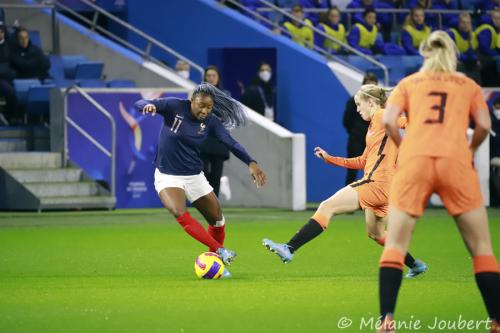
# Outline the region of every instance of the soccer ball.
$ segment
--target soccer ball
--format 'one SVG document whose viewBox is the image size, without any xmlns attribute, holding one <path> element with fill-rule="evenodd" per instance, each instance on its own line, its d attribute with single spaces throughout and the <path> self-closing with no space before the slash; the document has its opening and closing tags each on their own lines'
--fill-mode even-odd
<svg viewBox="0 0 500 333">
<path fill-rule="evenodd" d="M 216 253 L 212 252 L 205 252 L 198 256 L 196 260 L 194 265 L 195 273 L 199 278 L 208 279 L 219 279 L 224 271 L 224 264 L 220 258 Z"/>
</svg>

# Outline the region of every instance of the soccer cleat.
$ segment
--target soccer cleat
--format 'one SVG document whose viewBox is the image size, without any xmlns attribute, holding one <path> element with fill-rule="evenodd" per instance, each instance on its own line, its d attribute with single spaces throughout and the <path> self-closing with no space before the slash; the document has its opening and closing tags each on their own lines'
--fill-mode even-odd
<svg viewBox="0 0 500 333">
<path fill-rule="evenodd" d="M 395 331 L 395 323 L 391 314 L 390 313 L 386 315 L 379 328 L 377 332 L 380 333 L 394 333 Z"/>
<path fill-rule="evenodd" d="M 224 268 L 224 270 L 220 278 L 223 279 L 225 279 L 232 278 L 232 274 L 226 269 L 228 268 Z"/>
<path fill-rule="evenodd" d="M 225 248 L 221 247 L 216 252 L 220 257 L 224 264 L 229 265 L 233 262 L 236 256 L 236 252 L 233 251 Z"/>
<path fill-rule="evenodd" d="M 288 245 L 286 244 L 276 243 L 271 240 L 267 239 L 263 239 L 263 243 L 262 243 L 266 248 L 272 252 L 277 254 L 284 263 L 288 263 L 292 261 L 293 257 L 293 253 L 291 253 L 291 252 Z"/>
<path fill-rule="evenodd" d="M 415 261 L 414 267 L 410 269 L 409 270 L 406 276 L 408 278 L 412 278 L 417 276 L 427 271 L 428 267 L 425 263 L 418 259 Z"/>
</svg>

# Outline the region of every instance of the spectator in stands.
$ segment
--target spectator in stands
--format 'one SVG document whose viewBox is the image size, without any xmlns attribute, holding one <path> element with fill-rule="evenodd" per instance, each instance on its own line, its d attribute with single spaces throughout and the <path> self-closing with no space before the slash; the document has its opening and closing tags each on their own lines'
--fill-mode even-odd
<svg viewBox="0 0 500 333">
<path fill-rule="evenodd" d="M 346 130 L 348 135 L 347 154 L 349 158 L 360 156 L 363 154 L 366 144 L 366 134 L 368 129 L 369 123 L 363 119 L 357 111 L 357 107 L 354 100 L 354 95 L 346 102 L 343 118 L 343 125 Z M 378 84 L 378 80 L 374 73 L 366 73 L 362 81 L 362 85 L 369 84 Z M 354 169 L 347 169 L 346 182 L 345 184 L 348 185 L 355 181 L 357 177 L 358 170 Z"/>
<path fill-rule="evenodd" d="M 495 9 L 496 8 L 500 8 L 500 0 L 482 0 L 478 2 L 477 2 L 474 8 L 477 12 L 486 14 L 485 13 L 487 12 Z"/>
<path fill-rule="evenodd" d="M 472 28 L 471 16 L 468 12 L 464 12 L 459 15 L 458 29 L 452 28 L 446 31 L 455 43 L 460 53 L 459 58 L 460 63 L 459 64 L 458 69 L 477 81 L 480 81 L 479 74 L 479 65 L 477 53 L 478 44 L 477 37 Z"/>
<path fill-rule="evenodd" d="M 209 183 L 213 187 L 215 195 L 219 196 L 220 186 L 220 182 L 222 175 L 224 162 L 230 158 L 229 151 L 224 144 L 221 143 L 218 139 L 208 136 L 201 147 L 201 156 L 204 166 L 203 171 Z M 229 96 L 231 95 L 229 91 L 223 89 L 221 82 L 221 76 L 219 70 L 216 66 L 210 65 L 205 69 L 203 81 L 210 83 Z"/>
<path fill-rule="evenodd" d="M 424 9 L 420 7 L 414 7 L 410 12 L 402 28 L 401 37 L 401 43 L 408 55 L 419 55 L 419 50 L 420 43 L 424 40 L 429 36 L 431 32 L 431 28 L 425 24 L 425 16 Z"/>
<path fill-rule="evenodd" d="M 303 8 L 308 9 L 322 9 L 326 11 L 330 6 L 329 0 L 298 0 L 298 4 L 300 4 Z M 306 18 L 310 20 L 313 24 L 314 25 L 318 24 L 320 19 L 320 13 L 316 12 L 310 12 L 305 15 Z"/>
<path fill-rule="evenodd" d="M 478 47 L 479 59 L 481 63 L 481 80 L 483 85 L 488 86 L 500 86 L 500 74 L 498 71 L 496 64 L 496 59 L 500 54 L 500 38 L 498 37 L 500 33 L 500 7 L 490 12 L 489 21 L 479 26 L 475 31 L 478 41 Z"/>
<path fill-rule="evenodd" d="M 0 122 L 7 126 L 8 122 L 7 119 L 11 120 L 14 115 L 16 108 L 16 95 L 13 87 L 12 82 L 15 76 L 15 71 L 11 68 L 10 63 L 10 47 L 9 42 L 6 37 L 6 28 L 4 25 L 0 25 L 0 97 L 3 97 L 5 100 L 5 115 L 0 112 Z"/>
<path fill-rule="evenodd" d="M 177 73 L 177 74 L 187 80 L 189 80 L 190 74 L 190 66 L 186 61 L 182 60 L 179 60 L 176 62 L 175 69 Z"/>
<path fill-rule="evenodd" d="M 44 55 L 41 49 L 31 43 L 27 28 L 19 27 L 15 34 L 15 42 L 12 51 L 12 61 L 11 63 L 13 68 L 17 73 L 16 78 L 37 78 L 41 80 L 48 78 L 48 71 L 50 67 L 50 63 L 48 57 Z"/>
<path fill-rule="evenodd" d="M 242 103 L 269 119 L 275 121 L 275 86 L 271 83 L 272 73 L 272 68 L 267 62 L 261 62 L 257 69 L 257 75 L 252 81 L 250 85 L 246 88 L 241 100 Z"/>
<path fill-rule="evenodd" d="M 301 23 L 295 20 L 290 19 L 283 24 L 288 33 L 292 39 L 299 44 L 308 48 L 313 48 L 314 42 L 314 37 L 313 30 L 310 28 L 314 26 L 309 19 L 305 19 L 304 16 L 303 7 L 299 5 L 294 5 L 292 8 L 292 15 L 298 20 L 305 23 Z"/>
<path fill-rule="evenodd" d="M 327 35 L 344 43 L 346 43 L 346 31 L 344 25 L 340 22 L 341 16 L 340 10 L 336 7 L 331 7 L 327 12 L 322 18 L 320 23 L 317 25 L 317 29 L 323 32 Z M 339 53 L 342 49 L 340 45 L 336 43 L 331 41 L 320 34 L 316 34 L 314 38 L 315 44 L 319 47 L 324 49 L 332 53 Z"/>
<path fill-rule="evenodd" d="M 374 9 L 366 9 L 363 14 L 363 23 L 355 23 L 352 27 L 347 39 L 350 46 L 365 54 L 370 55 L 382 52 L 383 48 L 383 41 L 377 37 L 378 31 L 376 24 L 376 13 Z"/>
<path fill-rule="evenodd" d="M 434 29 L 440 28 L 440 30 L 444 30 L 448 28 L 457 26 L 458 22 L 458 18 L 457 14 L 441 14 L 442 24 L 439 28 L 439 15 L 435 14 L 436 18 L 436 22 L 432 22 L 433 16 L 428 17 L 428 22 L 430 26 Z M 456 0 L 433 0 L 432 3 L 431 9 L 436 10 L 458 10 L 458 5 Z"/>
<path fill-rule="evenodd" d="M 420 7 L 425 10 L 429 9 L 438 10 L 440 9 L 445 10 L 454 10 L 458 9 L 458 5 L 455 0 L 411 0 L 406 3 L 406 7 L 410 9 L 417 7 Z M 435 14 L 428 13 L 426 16 L 426 21 L 429 26 L 434 30 L 438 29 L 443 30 L 457 25 L 458 19 L 456 14 L 442 14 L 442 27 L 439 26 L 439 14 Z"/>
<path fill-rule="evenodd" d="M 385 8 L 383 9 L 392 8 L 396 8 L 396 3 L 394 2 L 399 0 L 384 0 L 380 1 L 368 0 L 353 0 L 348 4 L 347 8 L 354 9 L 361 9 L 365 10 L 370 9 Z M 384 40 L 388 41 L 390 38 L 390 34 L 392 23 L 392 18 L 390 14 L 386 13 L 377 13 L 377 24 L 382 32 L 384 36 Z M 356 13 L 352 15 L 352 24 L 364 22 L 363 13 Z"/>
</svg>

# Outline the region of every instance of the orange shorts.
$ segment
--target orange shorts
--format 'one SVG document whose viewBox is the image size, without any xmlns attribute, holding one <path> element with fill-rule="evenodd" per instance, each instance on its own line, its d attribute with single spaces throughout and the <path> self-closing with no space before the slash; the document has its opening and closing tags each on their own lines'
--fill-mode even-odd
<svg viewBox="0 0 500 333">
<path fill-rule="evenodd" d="M 478 175 L 472 164 L 468 164 L 454 159 L 441 157 L 417 156 L 407 161 L 403 165 L 399 165 L 391 186 L 389 203 L 400 210 L 417 217 L 422 215 L 432 193 L 436 193 L 439 195 L 450 215 L 455 216 L 475 209 L 483 206 L 483 200 L 480 188 Z"/>
<path fill-rule="evenodd" d="M 390 184 L 385 182 L 369 181 L 362 179 L 349 185 L 358 192 L 359 200 L 360 205 L 363 210 L 368 209 L 372 209 L 377 217 L 386 217 L 388 210 L 388 192 Z"/>
</svg>

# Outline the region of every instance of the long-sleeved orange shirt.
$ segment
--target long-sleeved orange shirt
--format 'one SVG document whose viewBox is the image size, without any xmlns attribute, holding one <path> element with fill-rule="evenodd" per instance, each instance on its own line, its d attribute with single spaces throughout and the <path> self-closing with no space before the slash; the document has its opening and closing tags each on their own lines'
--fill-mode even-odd
<svg viewBox="0 0 500 333">
<path fill-rule="evenodd" d="M 330 156 L 326 161 L 327 163 L 352 169 L 364 169 L 364 175 L 362 180 L 385 182 L 390 182 L 391 179 L 395 172 L 396 164 L 398 153 L 398 148 L 391 139 L 387 136 L 383 122 L 383 117 L 384 109 L 380 109 L 374 113 L 370 123 L 366 137 L 366 147 L 362 155 L 354 158 L 346 158 Z M 398 119 L 398 124 L 400 128 L 405 128 L 407 123 L 405 116 Z"/>
</svg>

